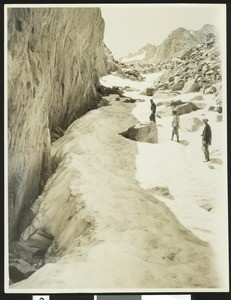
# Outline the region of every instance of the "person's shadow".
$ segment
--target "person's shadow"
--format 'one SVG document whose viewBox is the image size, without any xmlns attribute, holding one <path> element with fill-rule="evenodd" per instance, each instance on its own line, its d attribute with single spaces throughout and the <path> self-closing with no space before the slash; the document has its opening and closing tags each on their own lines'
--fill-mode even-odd
<svg viewBox="0 0 231 300">
<path fill-rule="evenodd" d="M 221 159 L 217 158 L 211 158 L 210 161 L 211 163 L 218 164 L 222 165 L 223 163 L 223 161 Z"/>
</svg>

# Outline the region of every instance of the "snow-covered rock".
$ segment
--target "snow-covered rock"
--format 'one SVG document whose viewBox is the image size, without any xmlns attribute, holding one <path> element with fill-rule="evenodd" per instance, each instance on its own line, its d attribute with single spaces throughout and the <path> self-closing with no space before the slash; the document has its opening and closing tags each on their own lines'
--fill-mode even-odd
<svg viewBox="0 0 231 300">
<path fill-rule="evenodd" d="M 124 137 L 135 141 L 153 143 L 157 143 L 158 141 L 158 134 L 157 127 L 155 123 L 151 121 L 152 122 L 150 122 L 146 124 L 138 124 L 131 127 L 126 131 L 120 134 Z"/>
</svg>

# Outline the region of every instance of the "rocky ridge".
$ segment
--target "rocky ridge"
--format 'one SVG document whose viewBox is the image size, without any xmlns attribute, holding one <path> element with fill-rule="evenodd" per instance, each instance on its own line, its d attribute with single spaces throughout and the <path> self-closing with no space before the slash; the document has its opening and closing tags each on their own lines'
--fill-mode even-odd
<svg viewBox="0 0 231 300">
<path fill-rule="evenodd" d="M 198 44 L 206 41 L 208 34 L 215 34 L 216 30 L 214 26 L 209 24 L 205 24 L 201 29 L 197 31 L 187 30 L 182 27 L 176 29 L 158 46 L 150 44 L 146 45 L 135 53 L 128 56 L 120 60 L 128 64 L 132 64 L 136 62 L 136 57 L 143 55 L 144 58 L 138 61 L 142 64 L 153 63 L 166 60 L 179 56 L 187 50 Z M 134 60 L 131 59 L 134 57 Z"/>
</svg>

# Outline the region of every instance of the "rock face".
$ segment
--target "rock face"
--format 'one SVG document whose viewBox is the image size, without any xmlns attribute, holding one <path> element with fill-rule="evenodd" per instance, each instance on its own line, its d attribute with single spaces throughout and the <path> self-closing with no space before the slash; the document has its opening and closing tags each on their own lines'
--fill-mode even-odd
<svg viewBox="0 0 231 300">
<path fill-rule="evenodd" d="M 158 133 L 156 124 L 154 122 L 150 122 L 146 124 L 139 124 L 131 127 L 126 131 L 120 134 L 126 138 L 136 141 L 152 143 L 157 143 L 158 141 Z"/>
<path fill-rule="evenodd" d="M 99 8 L 67 8 L 63 9 L 55 8 L 10 8 L 8 12 L 8 113 L 9 169 L 9 227 L 10 241 L 18 236 L 20 228 L 20 221 L 23 217 L 24 213 L 37 197 L 51 173 L 50 147 L 51 143 L 50 132 L 57 128 L 66 129 L 69 124 L 95 106 L 99 100 L 97 93 L 98 77 L 106 73 L 107 69 L 105 58 L 103 39 L 104 29 L 104 23 Z"/>
</svg>

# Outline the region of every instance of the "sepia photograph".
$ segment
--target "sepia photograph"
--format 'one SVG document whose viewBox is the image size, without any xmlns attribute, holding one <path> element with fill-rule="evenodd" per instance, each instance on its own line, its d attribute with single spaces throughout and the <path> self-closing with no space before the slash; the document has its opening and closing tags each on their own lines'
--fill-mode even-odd
<svg viewBox="0 0 231 300">
<path fill-rule="evenodd" d="M 227 65 L 226 4 L 178 4 L 38 4 L 4 5 L 4 48 L 5 92 L 4 96 L 5 194 L 4 284 L 6 293 L 69 293 L 222 292 L 229 292 L 227 157 Z"/>
</svg>

